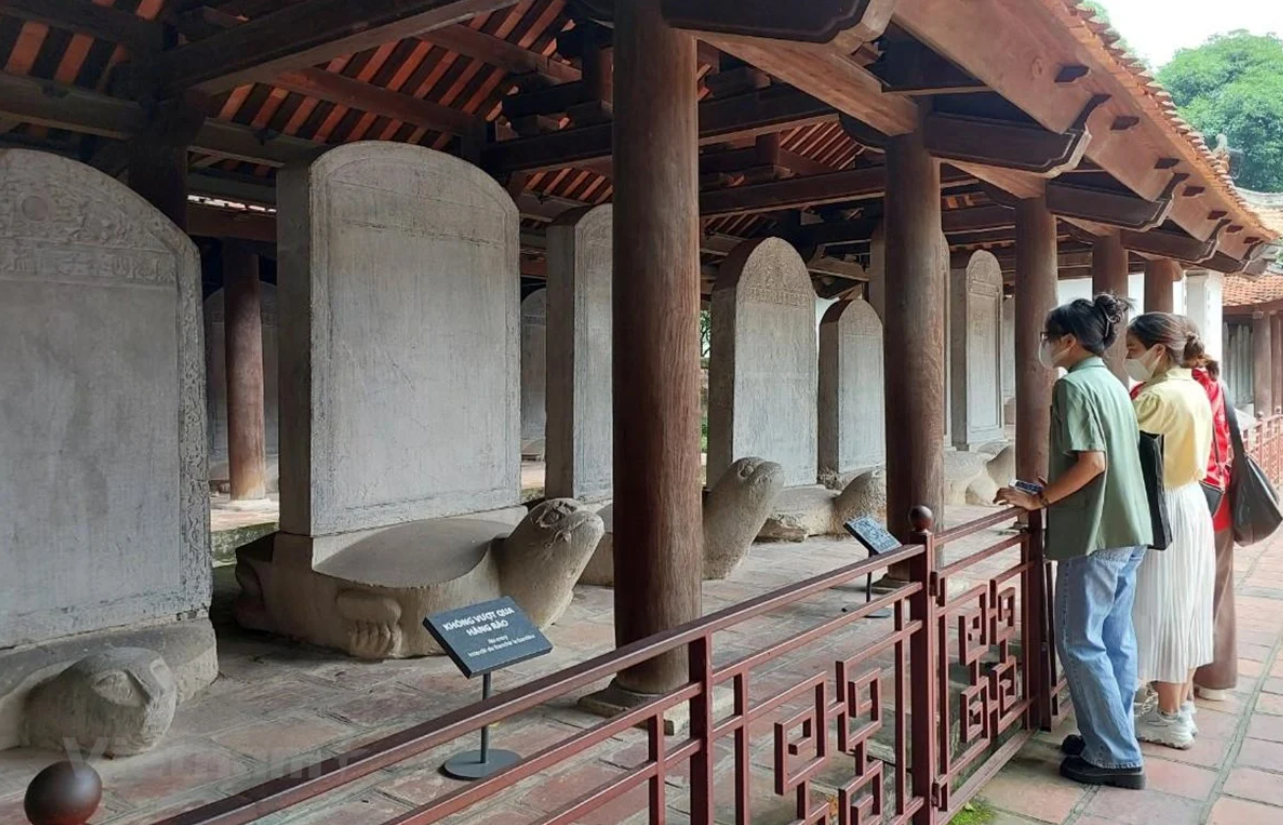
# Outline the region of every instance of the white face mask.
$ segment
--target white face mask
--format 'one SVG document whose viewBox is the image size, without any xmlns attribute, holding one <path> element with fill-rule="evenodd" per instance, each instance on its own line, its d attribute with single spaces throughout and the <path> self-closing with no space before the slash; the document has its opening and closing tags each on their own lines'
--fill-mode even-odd
<svg viewBox="0 0 1283 825">
<path fill-rule="evenodd" d="M 1050 340 L 1045 340 L 1041 343 L 1038 357 L 1041 365 L 1048 369 L 1056 369 L 1058 365 L 1056 362 L 1058 357 L 1062 354 L 1057 352 L 1054 347 L 1054 342 Z"/>
<path fill-rule="evenodd" d="M 1151 358 L 1152 350 L 1148 350 L 1139 358 L 1135 359 L 1129 358 L 1125 360 L 1124 365 L 1125 370 L 1130 377 L 1139 383 L 1145 383 L 1151 380 L 1154 374 L 1154 367 L 1151 362 L 1156 359 Z"/>
<path fill-rule="evenodd" d="M 1047 369 L 1055 369 L 1054 357 L 1051 342 L 1045 341 L 1040 344 L 1038 359 L 1040 364 Z"/>
</svg>

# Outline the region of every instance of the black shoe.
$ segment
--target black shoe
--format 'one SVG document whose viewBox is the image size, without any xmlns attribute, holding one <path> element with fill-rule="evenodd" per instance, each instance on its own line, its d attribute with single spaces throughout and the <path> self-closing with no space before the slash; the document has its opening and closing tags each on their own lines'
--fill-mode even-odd
<svg viewBox="0 0 1283 825">
<path fill-rule="evenodd" d="M 1104 785 L 1133 790 L 1143 790 L 1145 786 L 1145 776 L 1142 768 L 1104 768 L 1096 766 L 1077 756 L 1069 756 L 1060 765 L 1060 775 L 1080 783 L 1090 785 Z"/>
<path fill-rule="evenodd" d="M 1082 755 L 1085 750 L 1085 741 L 1083 737 L 1077 734 L 1069 734 L 1062 742 L 1060 746 L 1061 751 L 1068 756 L 1073 757 L 1078 757 Z"/>
</svg>

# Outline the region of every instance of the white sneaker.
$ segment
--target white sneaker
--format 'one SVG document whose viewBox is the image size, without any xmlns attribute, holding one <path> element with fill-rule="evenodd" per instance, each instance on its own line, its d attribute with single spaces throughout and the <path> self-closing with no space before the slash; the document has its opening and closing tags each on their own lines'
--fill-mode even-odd
<svg viewBox="0 0 1283 825">
<path fill-rule="evenodd" d="M 1181 713 L 1170 715 L 1164 714 L 1155 706 L 1136 720 L 1136 735 L 1140 741 L 1158 744 L 1181 750 L 1188 749 L 1194 745 L 1194 736 L 1191 729 L 1191 721 Z"/>
<path fill-rule="evenodd" d="M 1133 714 L 1138 719 L 1151 710 L 1157 707 L 1158 701 L 1158 696 L 1156 691 L 1151 687 L 1147 685 L 1137 691 L 1134 697 L 1133 706 Z"/>
<path fill-rule="evenodd" d="M 1210 702 L 1225 702 L 1230 700 L 1233 691 L 1228 689 L 1209 689 L 1196 686 L 1195 690 L 1198 697 Z"/>
<path fill-rule="evenodd" d="M 1198 712 L 1196 704 L 1192 701 L 1187 701 L 1181 705 L 1180 716 L 1188 722 L 1191 734 L 1196 737 L 1199 732 L 1195 718 Z"/>
</svg>

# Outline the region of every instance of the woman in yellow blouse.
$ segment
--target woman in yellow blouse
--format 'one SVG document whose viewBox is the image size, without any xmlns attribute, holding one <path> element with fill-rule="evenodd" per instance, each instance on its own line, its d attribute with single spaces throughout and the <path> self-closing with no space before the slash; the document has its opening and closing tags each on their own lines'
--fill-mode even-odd
<svg viewBox="0 0 1283 825">
<path fill-rule="evenodd" d="M 1154 682 L 1158 697 L 1157 705 L 1143 711 L 1136 721 L 1138 739 L 1183 749 L 1192 746 L 1195 733 L 1191 685 L 1193 670 L 1213 659 L 1213 599 L 1215 579 L 1214 533 L 1209 505 L 1199 483 L 1204 478 L 1212 446 L 1212 412 L 1206 393 L 1184 366 L 1203 353 L 1202 342 L 1181 317 L 1165 313 L 1145 313 L 1131 323 L 1126 337 L 1128 374 L 1143 385 L 1134 402 L 1140 430 L 1164 436 L 1164 487 L 1173 540 L 1167 550 L 1148 552 L 1138 572 L 1137 593 L 1133 613 L 1139 656 L 1140 683 Z"/>
</svg>

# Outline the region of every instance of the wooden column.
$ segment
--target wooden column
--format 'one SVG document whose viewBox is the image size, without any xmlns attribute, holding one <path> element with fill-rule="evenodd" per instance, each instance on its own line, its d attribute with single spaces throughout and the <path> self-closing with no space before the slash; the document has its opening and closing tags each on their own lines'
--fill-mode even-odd
<svg viewBox="0 0 1283 825">
<path fill-rule="evenodd" d="M 1271 342 L 1272 410 L 1278 409 L 1283 403 L 1283 315 L 1276 312 L 1270 315 L 1271 325 Z"/>
<path fill-rule="evenodd" d="M 1019 479 L 1031 481 L 1047 476 L 1052 384 L 1056 373 L 1039 362 L 1039 351 L 1046 318 L 1057 302 L 1058 262 L 1056 219 L 1047 209 L 1044 198 L 1020 200 L 1016 210 L 1015 341 L 1016 393 L 1016 471 Z"/>
<path fill-rule="evenodd" d="M 1092 260 L 1092 281 L 1093 293 L 1110 292 L 1126 299 L 1129 291 L 1128 279 L 1129 269 L 1127 252 L 1123 247 L 1119 235 L 1098 236 L 1093 243 Z M 1116 343 L 1106 352 L 1105 360 L 1111 371 L 1126 384 L 1127 378 L 1123 363 L 1125 359 L 1125 339 L 1124 330 L 1119 329 Z"/>
<path fill-rule="evenodd" d="M 156 107 L 145 130 L 126 142 L 129 186 L 168 217 L 177 226 L 186 232 L 188 201 L 187 165 L 187 148 L 206 118 L 199 100 L 176 99 L 164 102 Z"/>
<path fill-rule="evenodd" d="M 1273 354 L 1271 317 L 1263 312 L 1255 312 L 1252 317 L 1252 348 L 1253 352 L 1254 410 L 1257 418 L 1272 413 L 1274 404 L 1272 392 L 1273 376 Z"/>
<path fill-rule="evenodd" d="M 613 348 L 615 629 L 617 644 L 623 645 L 701 616 L 702 522 L 699 411 L 699 327 L 700 285 L 697 149 L 696 42 L 692 37 L 667 26 L 660 13 L 660 0 L 637 0 L 616 5 L 614 92 Z M 678 651 L 618 674 L 618 686 L 643 694 L 661 693 L 687 680 L 687 653 Z"/>
<path fill-rule="evenodd" d="M 224 298 L 228 446 L 231 498 L 236 500 L 265 498 L 266 478 L 263 363 L 259 268 L 259 257 L 244 246 L 227 242 L 223 249 Z"/>
<path fill-rule="evenodd" d="M 1179 263 L 1169 259 L 1155 259 L 1146 261 L 1144 288 L 1144 312 L 1174 313 L 1174 284 L 1184 275 Z"/>
<path fill-rule="evenodd" d="M 187 174 L 187 146 L 175 146 L 159 141 L 140 138 L 127 142 L 128 162 L 128 182 L 130 187 L 170 219 L 177 226 L 186 232 L 187 226 L 188 191 Z"/>
<path fill-rule="evenodd" d="M 910 538 L 909 512 L 914 506 L 927 505 L 939 519 L 943 514 L 943 449 L 945 402 L 944 332 L 945 286 L 938 257 L 941 216 L 939 163 L 926 152 L 921 130 L 888 139 L 886 150 L 887 186 L 884 211 L 885 263 L 884 356 L 888 509 L 888 529 L 904 542 Z M 907 578 L 907 570 L 890 570 L 891 579 Z"/>
</svg>

